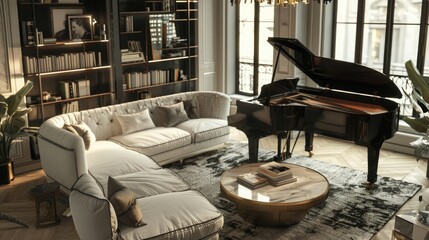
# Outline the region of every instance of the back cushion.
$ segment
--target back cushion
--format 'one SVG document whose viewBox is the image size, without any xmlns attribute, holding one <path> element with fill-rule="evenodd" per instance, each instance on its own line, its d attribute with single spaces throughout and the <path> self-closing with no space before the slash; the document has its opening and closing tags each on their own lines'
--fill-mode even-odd
<svg viewBox="0 0 429 240">
<path fill-rule="evenodd" d="M 111 204 L 104 196 L 100 188 L 92 177 L 86 174 L 83 174 L 74 185 L 69 198 L 70 206 L 74 224 L 79 236 L 81 240 L 116 239 L 116 232 L 118 225 L 116 214 Z"/>
</svg>

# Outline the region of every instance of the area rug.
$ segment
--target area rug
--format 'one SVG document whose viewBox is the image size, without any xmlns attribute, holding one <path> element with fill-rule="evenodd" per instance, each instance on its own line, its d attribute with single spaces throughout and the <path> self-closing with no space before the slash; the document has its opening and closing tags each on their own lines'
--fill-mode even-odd
<svg viewBox="0 0 429 240">
<path fill-rule="evenodd" d="M 219 183 L 219 178 L 224 171 L 248 162 L 248 156 L 247 143 L 230 141 L 223 148 L 184 160 L 183 165 L 173 164 L 168 167 L 179 174 L 190 184 L 192 188 L 200 191 L 219 209 L 223 212 L 225 223 L 220 233 L 221 239 L 289 239 L 294 240 L 315 239 L 319 240 L 340 239 L 369 239 L 375 234 L 393 217 L 400 207 L 417 193 L 422 186 L 386 177 L 379 177 L 377 183 L 371 190 L 367 190 L 362 183 L 366 182 L 366 173 L 305 157 L 294 157 L 285 161 L 311 168 L 321 173 L 329 180 L 330 186 L 329 196 L 325 202 L 310 209 L 305 218 L 298 224 L 287 227 L 267 227 L 257 226 L 245 221 L 237 214 L 234 204 L 220 194 Z M 259 161 L 270 161 L 276 153 L 260 150 Z"/>
</svg>

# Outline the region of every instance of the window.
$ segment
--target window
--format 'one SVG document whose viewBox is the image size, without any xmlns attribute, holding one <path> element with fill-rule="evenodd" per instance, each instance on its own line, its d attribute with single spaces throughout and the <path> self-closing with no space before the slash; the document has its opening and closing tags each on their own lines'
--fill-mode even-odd
<svg viewBox="0 0 429 240">
<path fill-rule="evenodd" d="M 274 14 L 274 5 L 262 3 L 250 4 L 238 4 L 237 7 L 238 13 L 237 24 L 238 34 L 239 38 L 237 42 L 238 56 L 238 71 L 236 92 L 240 94 L 251 95 L 256 95 L 260 92 L 260 88 L 265 84 L 271 82 L 273 59 L 273 48 L 267 41 L 268 37 L 273 36 Z"/>
<path fill-rule="evenodd" d="M 401 90 L 411 91 L 411 85 L 407 79 L 407 73 L 405 67 L 405 62 L 411 59 L 420 71 L 425 75 L 429 75 L 429 65 L 428 61 L 429 47 L 427 46 L 428 30 L 428 15 L 429 13 L 427 0 L 339 0 L 334 1 L 335 15 L 333 39 L 333 57 L 337 59 L 359 63 L 380 71 L 391 77 Z M 403 97 L 401 110 L 403 115 L 411 115 L 412 109 L 405 96 Z"/>
</svg>

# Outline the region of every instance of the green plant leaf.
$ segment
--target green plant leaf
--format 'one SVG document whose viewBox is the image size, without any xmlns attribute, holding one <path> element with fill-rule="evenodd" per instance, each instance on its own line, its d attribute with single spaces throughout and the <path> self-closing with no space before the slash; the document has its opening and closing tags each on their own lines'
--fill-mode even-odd
<svg viewBox="0 0 429 240">
<path fill-rule="evenodd" d="M 4 117 L 7 111 L 8 107 L 7 103 L 3 102 L 0 102 L 0 119 Z"/>
<path fill-rule="evenodd" d="M 20 103 L 25 95 L 29 93 L 33 87 L 33 83 L 31 81 L 27 81 L 25 85 L 19 90 L 14 94 L 11 95 L 5 100 L 8 105 L 8 107 L 7 111 L 8 115 L 12 115 L 18 108 Z"/>
<path fill-rule="evenodd" d="M 11 116 L 14 118 L 21 117 L 30 112 L 31 112 L 32 109 L 28 108 L 22 108 L 24 109 L 19 109 Z"/>
<path fill-rule="evenodd" d="M 419 71 L 412 62 L 413 61 L 409 60 L 405 64 L 409 79 L 410 79 L 416 89 L 418 90 L 425 102 L 429 102 L 429 83 L 428 78 L 424 78 L 420 73 Z"/>
<path fill-rule="evenodd" d="M 426 117 L 419 118 L 415 118 L 404 116 L 401 119 L 405 121 L 410 127 L 417 131 L 417 132 L 426 133 L 429 127 L 429 119 Z"/>
</svg>

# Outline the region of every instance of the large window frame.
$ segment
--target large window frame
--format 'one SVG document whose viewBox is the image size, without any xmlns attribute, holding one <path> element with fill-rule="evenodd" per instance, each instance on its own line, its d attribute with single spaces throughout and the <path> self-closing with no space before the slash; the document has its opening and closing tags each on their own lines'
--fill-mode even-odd
<svg viewBox="0 0 429 240">
<path fill-rule="evenodd" d="M 391 76 L 392 49 L 392 45 L 394 33 L 394 13 L 396 0 L 388 0 L 387 10 L 386 25 L 383 60 L 383 67 L 382 72 L 388 76 Z M 418 46 L 416 65 L 420 72 L 427 75 L 429 74 L 424 72 L 424 68 L 426 55 L 426 50 L 428 31 L 428 14 L 429 16 L 428 0 L 422 0 L 421 18 L 420 20 Z M 357 63 L 362 64 L 363 48 L 364 43 L 365 7 L 367 0 L 359 0 L 357 8 L 356 28 L 355 51 L 354 62 Z M 334 6 L 333 17 L 333 23 L 331 56 L 334 57 L 336 56 L 337 23 L 338 5 L 338 1 L 333 1 Z"/>
</svg>

